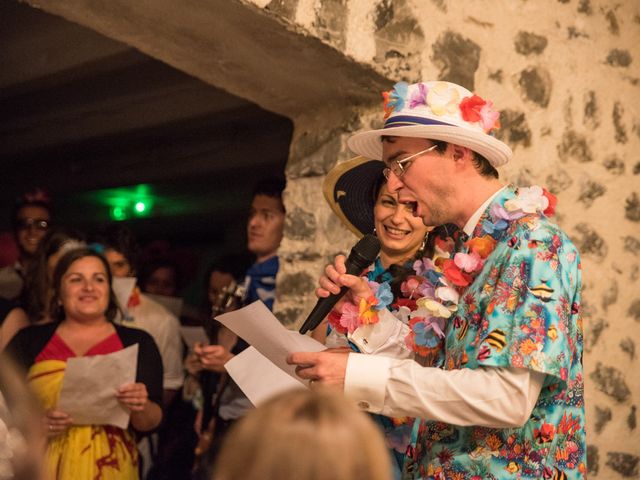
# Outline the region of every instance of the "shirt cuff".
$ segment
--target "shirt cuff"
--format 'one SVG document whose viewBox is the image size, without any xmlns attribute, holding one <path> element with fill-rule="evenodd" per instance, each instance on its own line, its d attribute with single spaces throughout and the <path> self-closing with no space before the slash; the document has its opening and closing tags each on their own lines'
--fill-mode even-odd
<svg viewBox="0 0 640 480">
<path fill-rule="evenodd" d="M 344 388 L 345 396 L 355 401 L 361 409 L 374 413 L 380 413 L 383 409 L 386 392 L 386 388 L 389 377 L 392 359 L 387 357 L 380 356 L 350 353 L 348 359 L 345 377 L 345 386 Z"/>
<path fill-rule="evenodd" d="M 371 354 L 380 354 L 397 358 L 407 358 L 412 356 L 412 352 L 406 346 L 404 340 L 408 332 L 408 327 L 385 308 L 378 313 L 379 319 L 377 323 L 369 325 L 361 325 L 352 333 L 348 335 L 349 340 L 355 344 L 362 353 Z"/>
</svg>

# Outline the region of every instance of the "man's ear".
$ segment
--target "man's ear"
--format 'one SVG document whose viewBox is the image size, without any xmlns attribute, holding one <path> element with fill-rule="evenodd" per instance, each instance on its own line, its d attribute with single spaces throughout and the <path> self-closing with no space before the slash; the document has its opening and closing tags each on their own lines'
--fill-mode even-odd
<svg viewBox="0 0 640 480">
<path fill-rule="evenodd" d="M 461 160 L 465 158 L 471 158 L 472 154 L 470 150 L 467 148 L 462 146 L 456 145 L 452 145 L 453 153 L 453 159 L 457 161 Z"/>
</svg>

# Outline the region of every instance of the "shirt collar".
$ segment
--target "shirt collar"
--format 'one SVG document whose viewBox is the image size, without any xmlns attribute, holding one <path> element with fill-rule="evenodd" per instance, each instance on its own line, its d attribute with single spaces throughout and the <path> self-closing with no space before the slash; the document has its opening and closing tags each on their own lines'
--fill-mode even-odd
<svg viewBox="0 0 640 480">
<path fill-rule="evenodd" d="M 472 215 L 467 222 L 463 228 L 463 232 L 470 237 L 471 237 L 478 222 L 480 218 L 484 212 L 491 203 L 507 186 L 505 185 L 488 198 Z"/>
</svg>

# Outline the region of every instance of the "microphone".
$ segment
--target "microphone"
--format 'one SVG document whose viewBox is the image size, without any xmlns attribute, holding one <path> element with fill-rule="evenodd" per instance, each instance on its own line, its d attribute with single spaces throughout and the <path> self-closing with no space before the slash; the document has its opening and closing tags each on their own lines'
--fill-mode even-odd
<svg viewBox="0 0 640 480">
<path fill-rule="evenodd" d="M 380 244 L 379 240 L 375 235 L 367 234 L 354 245 L 346 261 L 346 273 L 353 275 L 360 275 L 364 269 L 374 262 L 378 255 L 380 250 Z M 299 333 L 304 334 L 308 331 L 316 328 L 329 313 L 338 301 L 349 289 L 343 286 L 338 294 L 332 294 L 326 298 L 320 298 L 300 329 Z"/>
</svg>

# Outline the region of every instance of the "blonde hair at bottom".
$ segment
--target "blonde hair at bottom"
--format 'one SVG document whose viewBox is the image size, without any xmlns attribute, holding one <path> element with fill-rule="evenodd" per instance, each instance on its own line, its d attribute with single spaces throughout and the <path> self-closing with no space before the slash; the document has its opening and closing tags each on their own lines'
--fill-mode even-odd
<svg viewBox="0 0 640 480">
<path fill-rule="evenodd" d="M 287 392 L 276 396 L 248 414 L 230 430 L 224 442 L 215 467 L 213 480 L 259 479 L 264 480 L 304 479 L 323 480 L 390 480 L 392 475 L 389 452 L 385 446 L 382 434 L 373 421 L 350 401 L 337 393 L 328 390 L 314 391 L 300 389 Z"/>
</svg>

